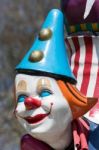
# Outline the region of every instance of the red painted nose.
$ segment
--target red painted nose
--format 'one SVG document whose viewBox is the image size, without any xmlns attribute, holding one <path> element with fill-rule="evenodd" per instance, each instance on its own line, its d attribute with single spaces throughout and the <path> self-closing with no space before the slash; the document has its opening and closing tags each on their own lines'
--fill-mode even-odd
<svg viewBox="0 0 99 150">
<path fill-rule="evenodd" d="M 29 110 L 31 110 L 37 108 L 41 106 L 41 101 L 31 97 L 27 97 L 27 99 L 26 97 L 24 103 L 26 108 Z"/>
</svg>

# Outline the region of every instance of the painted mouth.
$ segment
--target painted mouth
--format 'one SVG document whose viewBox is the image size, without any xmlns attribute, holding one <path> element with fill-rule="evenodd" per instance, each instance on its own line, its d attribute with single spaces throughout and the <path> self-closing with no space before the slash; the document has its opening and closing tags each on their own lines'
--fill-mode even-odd
<svg viewBox="0 0 99 150">
<path fill-rule="evenodd" d="M 24 119 L 30 124 L 34 124 L 39 122 L 49 115 L 49 113 L 47 114 L 39 114 L 33 117 L 28 116 L 30 117 L 25 117 L 22 119 Z"/>
<path fill-rule="evenodd" d="M 38 115 L 31 117 L 33 116 L 21 117 L 21 118 L 25 120 L 30 124 L 35 124 L 41 121 L 47 117 L 51 114 L 52 108 L 53 103 L 51 103 L 51 106 L 49 112 L 45 114 L 36 114 Z"/>
</svg>

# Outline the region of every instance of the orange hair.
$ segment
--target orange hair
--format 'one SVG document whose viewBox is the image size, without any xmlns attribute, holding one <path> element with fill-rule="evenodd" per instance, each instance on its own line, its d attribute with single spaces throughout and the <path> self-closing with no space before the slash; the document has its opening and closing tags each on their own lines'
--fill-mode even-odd
<svg viewBox="0 0 99 150">
<path fill-rule="evenodd" d="M 60 80 L 58 81 L 57 82 L 64 96 L 68 102 L 70 106 L 73 116 L 73 119 L 75 119 L 83 115 L 87 112 L 95 105 L 98 100 L 97 98 L 88 98 L 85 96 L 79 91 L 78 91 L 76 87 L 69 83 L 64 83 L 64 82 Z"/>
</svg>

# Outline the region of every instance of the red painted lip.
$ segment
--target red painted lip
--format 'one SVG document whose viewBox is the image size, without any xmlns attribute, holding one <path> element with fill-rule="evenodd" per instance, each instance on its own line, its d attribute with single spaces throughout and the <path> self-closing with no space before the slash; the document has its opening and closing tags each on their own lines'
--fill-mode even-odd
<svg viewBox="0 0 99 150">
<path fill-rule="evenodd" d="M 39 114 L 33 117 L 28 116 L 30 117 L 25 117 L 22 119 L 24 119 L 30 124 L 34 124 L 39 122 L 49 115 L 49 113 L 45 114 Z"/>
</svg>

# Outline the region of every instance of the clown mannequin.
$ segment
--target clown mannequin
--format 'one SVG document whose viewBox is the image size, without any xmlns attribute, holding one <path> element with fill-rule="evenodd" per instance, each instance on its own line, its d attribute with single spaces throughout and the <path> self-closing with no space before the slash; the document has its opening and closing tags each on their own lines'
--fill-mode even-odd
<svg viewBox="0 0 99 150">
<path fill-rule="evenodd" d="M 75 77 L 73 75 L 70 69 L 67 56 L 64 39 L 64 35 L 63 14 L 58 10 L 54 9 L 49 13 L 41 30 L 33 45 L 29 51 L 21 62 L 16 68 L 17 74 L 15 79 L 16 97 L 17 107 L 16 105 L 15 113 L 17 118 L 21 124 L 27 131 L 31 135 L 27 135 L 22 138 L 21 145 L 21 150 L 53 150 L 51 149 L 59 150 L 74 149 L 74 145 L 70 143 L 76 143 L 73 141 L 72 126 L 72 121 L 77 118 L 85 114 L 88 110 L 92 108 L 95 103 L 96 103 L 97 99 L 91 98 L 87 98 L 80 93 L 72 84 L 76 83 Z M 84 126 L 80 127 L 84 129 Z"/>
</svg>

